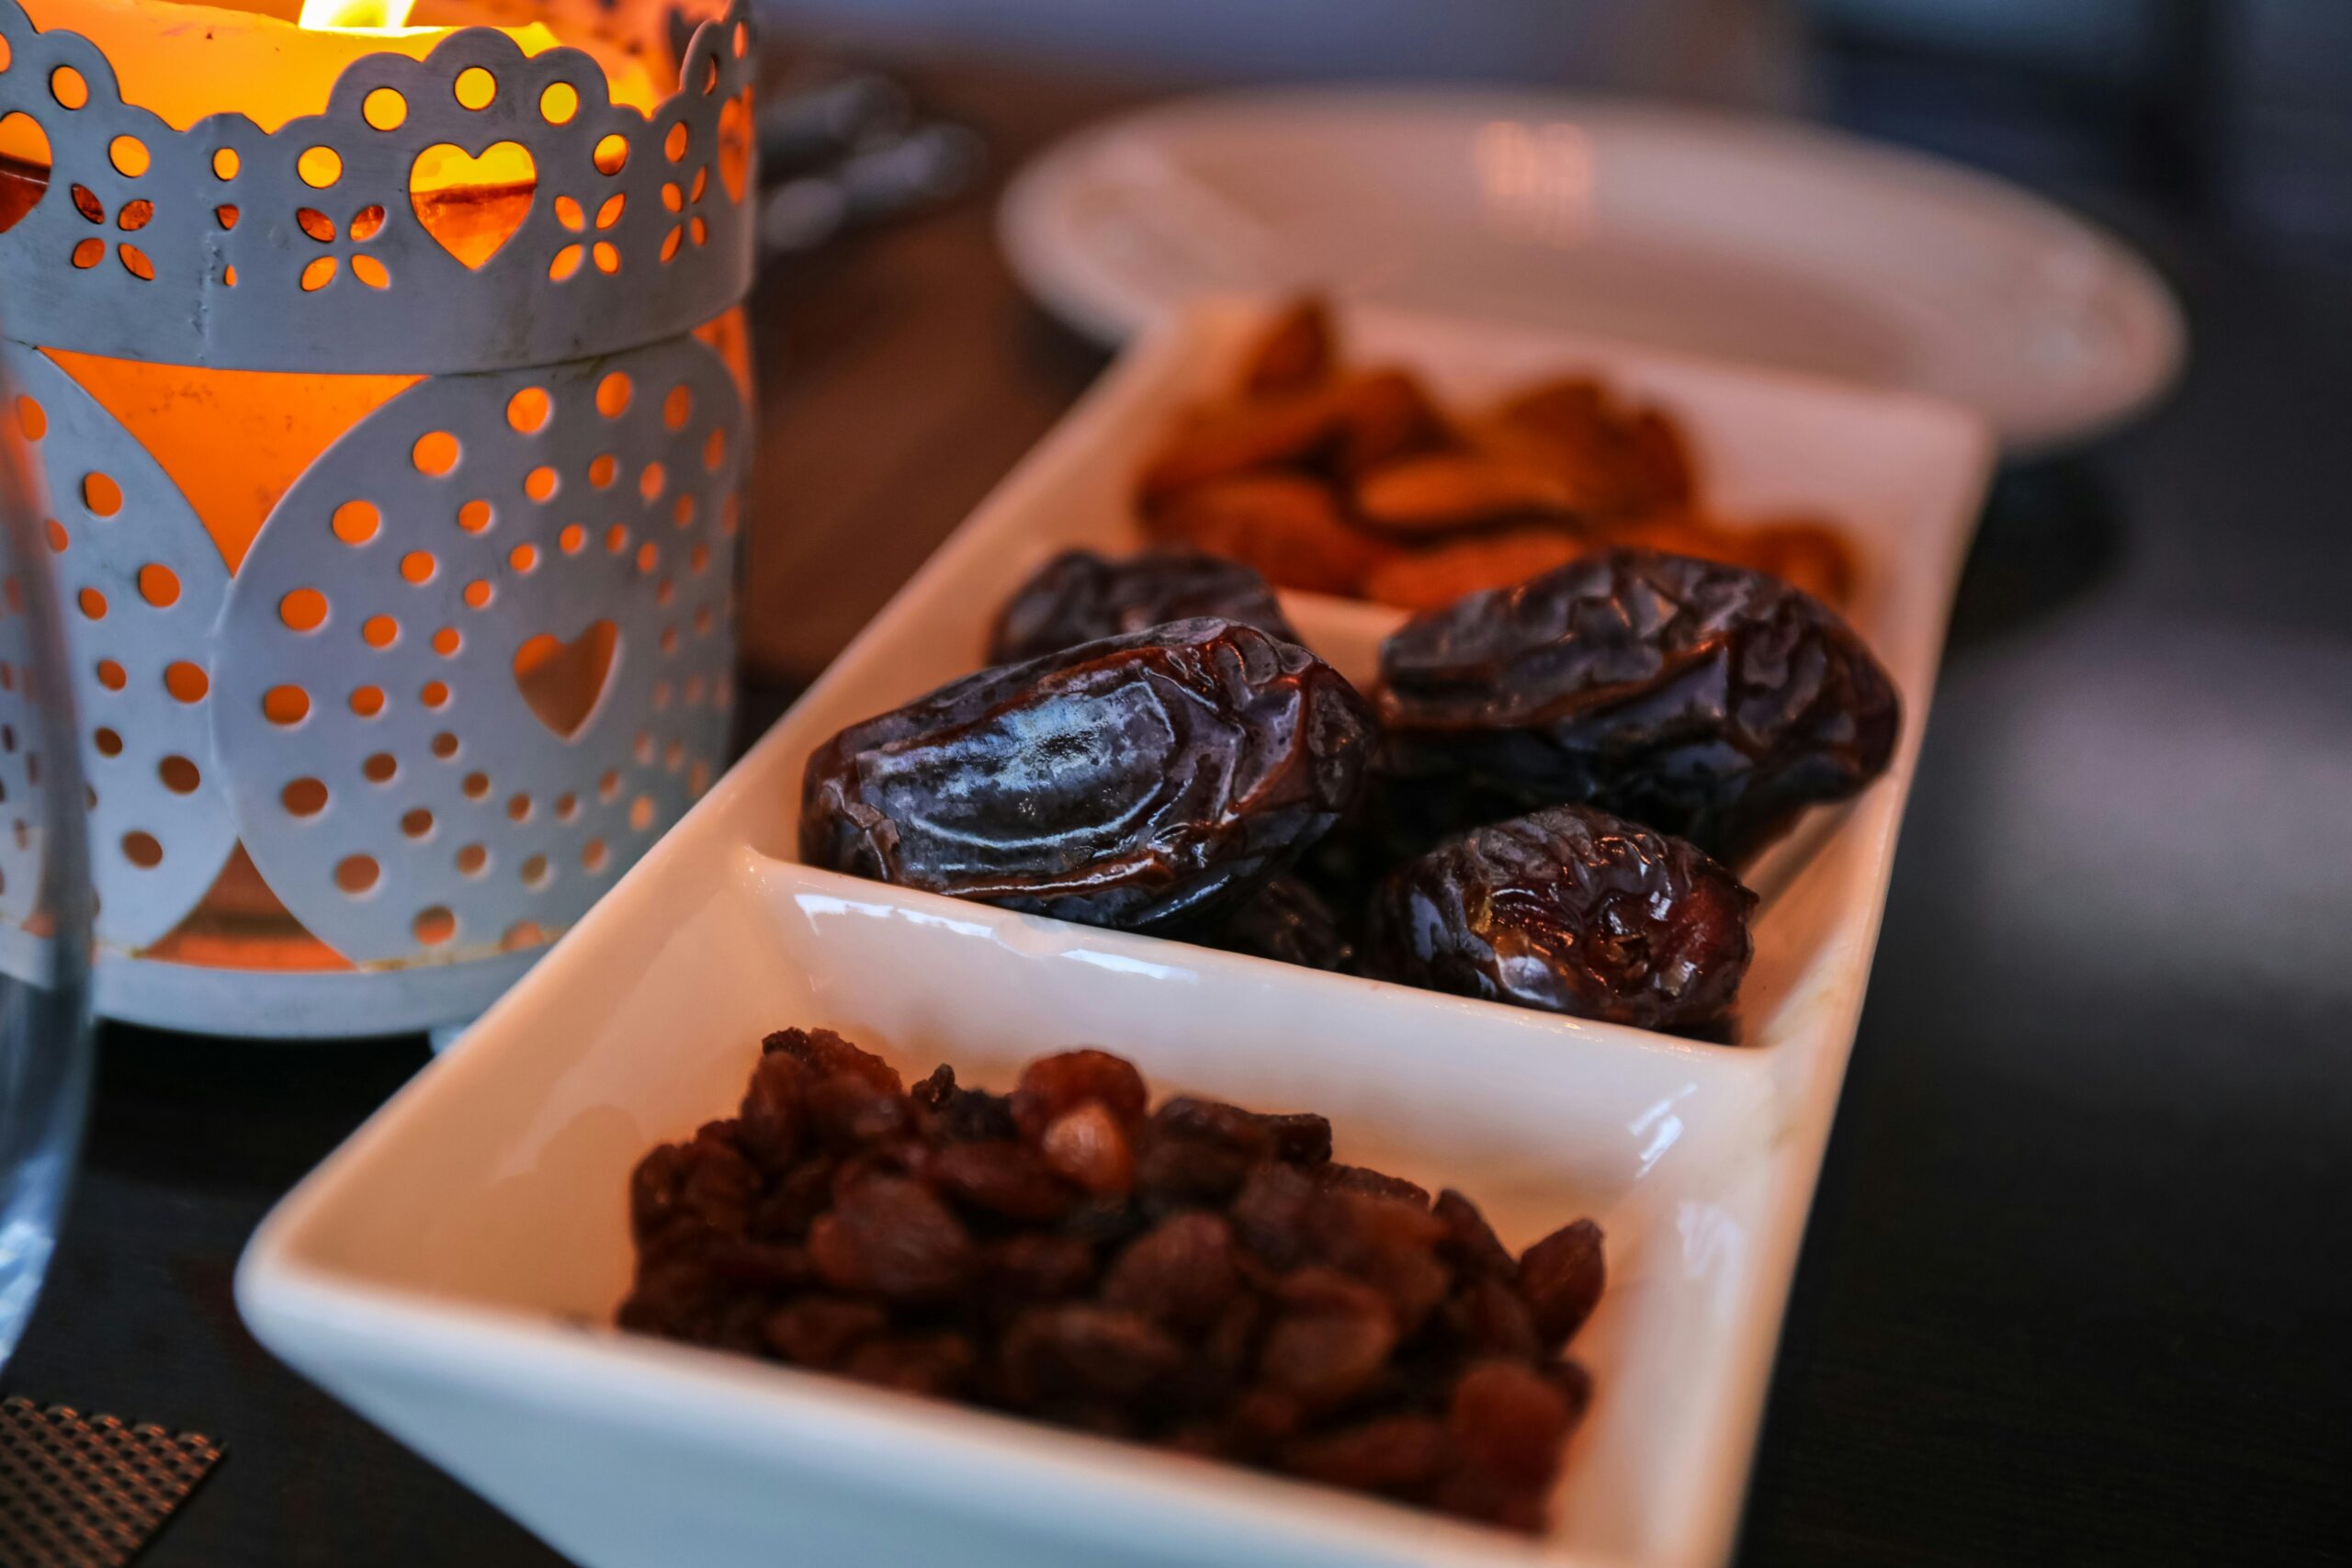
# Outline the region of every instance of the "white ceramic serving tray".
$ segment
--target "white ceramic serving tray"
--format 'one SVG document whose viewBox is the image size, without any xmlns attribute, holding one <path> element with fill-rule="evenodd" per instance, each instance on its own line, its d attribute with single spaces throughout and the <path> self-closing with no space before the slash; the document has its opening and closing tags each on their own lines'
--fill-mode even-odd
<svg viewBox="0 0 2352 1568">
<path fill-rule="evenodd" d="M 795 864 L 795 815 L 805 753 L 837 728 L 972 669 L 997 604 L 1048 553 L 1075 543 L 1128 545 L 1127 477 L 1178 404 L 1223 382 L 1255 317 L 1231 306 L 1204 308 L 1133 350 L 976 513 L 755 750 L 445 1058 L 419 1076 L 276 1210 L 252 1242 L 237 1281 L 245 1319 L 271 1348 L 582 1563 L 599 1568 L 818 1564 L 1713 1563 L 1730 1551 L 1785 1295 L 1861 1000 L 1954 579 L 1992 457 L 1988 434 L 1970 417 L 1937 405 L 1519 330 L 1377 314 L 1347 321 L 1352 352 L 1420 366 L 1446 394 L 1472 397 L 1544 374 L 1593 367 L 1677 411 L 1693 429 L 1713 491 L 1732 514 L 1819 509 L 1846 523 L 1868 563 L 1856 622 L 1892 669 L 1908 706 L 1890 773 L 1851 805 L 1818 813 L 1767 865 L 1739 1046 L 1698 1044 L 910 894 Z M 1514 1248 L 1588 1213 L 1607 1228 L 1611 1289 L 1574 1349 L 1596 1375 L 1598 1397 L 1568 1455 L 1552 1535 L 1536 1542 L 1298 1483 L 631 1336 L 607 1326 L 629 1276 L 625 1178 L 644 1150 L 732 1110 L 767 1030 L 831 1025 L 917 1075 L 944 1058 L 968 1081 L 1001 1088 L 1032 1055 L 1096 1043 L 1136 1060 L 1156 1089 L 1329 1113 L 1341 1156 L 1469 1191 Z M 1361 606 L 1297 600 L 1301 633 L 1360 675 L 1387 615 Z"/>
</svg>

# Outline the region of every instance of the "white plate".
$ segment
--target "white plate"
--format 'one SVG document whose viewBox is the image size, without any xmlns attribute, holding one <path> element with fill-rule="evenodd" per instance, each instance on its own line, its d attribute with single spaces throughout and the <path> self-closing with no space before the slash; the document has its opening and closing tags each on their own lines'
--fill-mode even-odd
<svg viewBox="0 0 2352 1568">
<path fill-rule="evenodd" d="M 2181 317 L 2165 288 L 2137 255 L 2084 222 L 2014 187 L 1950 164 L 1792 123 L 1594 98 L 1491 90 L 1305 88 L 1201 97 L 1153 107 L 1080 131 L 1023 169 L 1003 200 L 999 232 L 1016 272 L 1047 306 L 1087 333 L 1114 343 L 1196 296 L 1327 287 L 1350 299 L 1561 327 L 1941 397 L 1978 409 L 2013 451 L 2076 441 L 2131 414 L 2171 382 L 2183 352 Z"/>
<path fill-rule="evenodd" d="M 1622 379 L 1686 417 L 1727 506 L 1823 510 L 1848 521 L 1870 568 L 1857 622 L 1894 671 L 1908 712 L 1890 773 L 1853 804 L 1821 814 L 1770 879 L 1737 1049 L 1543 1015 L 912 894 L 794 864 L 795 812 L 805 754 L 835 728 L 971 668 L 997 604 L 1044 556 L 1069 543 L 1128 544 L 1127 476 L 1179 403 L 1225 377 L 1254 318 L 1227 307 L 1192 315 L 1131 353 L 991 497 L 781 723 L 451 1054 L 424 1072 L 271 1214 L 243 1259 L 237 1291 L 247 1322 L 269 1348 L 582 1562 L 599 1568 L 766 1568 L 776 1562 L 970 1564 L 1712 1563 L 1728 1554 L 1785 1293 L 1858 1014 L 1955 573 L 1991 460 L 1990 438 L 1970 416 L 1935 405 L 1502 329 L 1382 315 L 1348 323 L 1367 348 L 1429 367 L 1441 389 L 1460 394 L 1580 365 Z M 1515 1247 L 1584 1213 L 1607 1227 L 1611 1287 L 1575 1349 L 1597 1375 L 1598 1398 L 1568 1456 L 1554 1536 L 1530 1542 L 1381 1503 L 616 1332 L 606 1326 L 629 1275 L 625 1178 L 644 1150 L 734 1106 L 765 1030 L 832 1025 L 918 1073 L 944 1058 L 970 1080 L 1001 1087 L 1030 1055 L 1089 1042 L 1131 1055 L 1159 1089 L 1329 1112 L 1342 1156 L 1471 1192 Z M 1362 607 L 1295 600 L 1302 633 L 1353 663 L 1369 645 Z"/>
</svg>

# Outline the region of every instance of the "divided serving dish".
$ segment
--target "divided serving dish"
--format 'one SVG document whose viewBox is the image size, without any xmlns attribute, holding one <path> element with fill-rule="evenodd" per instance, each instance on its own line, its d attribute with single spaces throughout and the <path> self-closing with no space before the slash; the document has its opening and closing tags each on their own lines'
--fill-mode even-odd
<svg viewBox="0 0 2352 1568">
<path fill-rule="evenodd" d="M 1672 411 L 1690 430 L 1713 497 L 1729 516 L 1817 512 L 1849 533 L 1864 568 L 1851 618 L 1901 688 L 1905 725 L 1890 771 L 1855 801 L 1817 810 L 1746 876 L 1763 896 L 1736 1045 L 1698 1043 L 955 902 L 799 866 L 793 856 L 803 760 L 837 729 L 976 668 L 997 606 L 1047 556 L 1072 545 L 1132 547 L 1129 479 L 1180 404 L 1222 387 L 1261 311 L 1205 305 L 1134 348 L 956 533 L 786 717 L 522 982 L 280 1204 L 249 1246 L 237 1283 L 247 1323 L 274 1351 L 582 1563 L 605 1568 L 805 1563 L 1715 1563 L 1729 1555 L 1785 1297 L 1859 1014 L 1954 582 L 1994 454 L 1973 417 L 1938 404 L 1525 329 L 1367 311 L 1342 321 L 1352 360 L 1412 366 L 1449 401 L 1474 400 L 1541 377 L 1588 369 Z M 1567 1453 L 1549 1536 L 1529 1540 L 1357 1496 L 629 1335 L 609 1326 L 630 1274 L 627 1173 L 650 1146 L 731 1111 L 767 1031 L 831 1026 L 917 1077 L 944 1059 L 967 1082 L 1002 1089 L 1032 1056 L 1092 1043 L 1134 1059 L 1155 1089 L 1329 1115 L 1340 1157 L 1470 1193 L 1514 1250 L 1579 1214 L 1606 1227 L 1611 1286 L 1573 1350 L 1595 1376 L 1596 1400 Z M 1311 596 L 1284 596 L 1304 639 L 1359 681 L 1396 613 Z"/>
</svg>

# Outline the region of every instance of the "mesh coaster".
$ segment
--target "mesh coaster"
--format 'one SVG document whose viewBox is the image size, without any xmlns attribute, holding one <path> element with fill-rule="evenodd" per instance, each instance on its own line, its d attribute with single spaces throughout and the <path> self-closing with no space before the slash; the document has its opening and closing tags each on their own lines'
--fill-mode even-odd
<svg viewBox="0 0 2352 1568">
<path fill-rule="evenodd" d="M 28 1399 L 15 1396 L 0 1403 L 0 1562 L 10 1568 L 118 1568 L 129 1562 L 220 1459 L 220 1449 L 199 1434 L 171 1435 L 155 1426 L 130 1427 L 112 1416 L 85 1419 L 72 1407 L 40 1408 Z"/>
</svg>

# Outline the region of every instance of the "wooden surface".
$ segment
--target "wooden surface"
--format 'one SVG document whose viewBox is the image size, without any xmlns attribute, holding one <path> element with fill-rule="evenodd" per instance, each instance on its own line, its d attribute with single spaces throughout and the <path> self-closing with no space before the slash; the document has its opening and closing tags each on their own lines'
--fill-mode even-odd
<svg viewBox="0 0 2352 1568">
<path fill-rule="evenodd" d="M 2344 1253 L 2352 1169 L 2352 615 L 2341 452 L 2352 398 L 2352 278 L 2260 254 L 2210 216 L 2138 207 L 2127 187 L 2092 184 L 2064 190 L 2149 247 L 2182 289 L 2198 342 L 2184 388 L 2147 422 L 2075 457 L 2013 472 L 1996 491 L 1964 580 L 1864 1018 L 1807 1237 L 1760 1445 L 1739 1558 L 1747 1565 L 2345 1562 L 2343 1477 L 2352 1443 L 2352 1265 Z M 514 1524 L 281 1369 L 242 1331 L 230 1293 L 235 1256 L 267 1206 L 426 1059 L 422 1043 L 267 1045 L 110 1032 L 84 1168 L 48 1291 L 4 1391 L 209 1433 L 229 1457 L 140 1568 L 537 1568 L 557 1560 Z M 1014 298 L 990 242 L 989 203 L 977 199 L 776 271 L 758 302 L 768 405 L 744 623 L 753 713 L 820 665 L 1083 385 L 1101 361 Z M 990 131 L 1001 164 L 1123 93 L 964 69 L 931 80 L 932 100 Z M 1934 98 L 1901 94 L 1914 125 Z"/>
</svg>

